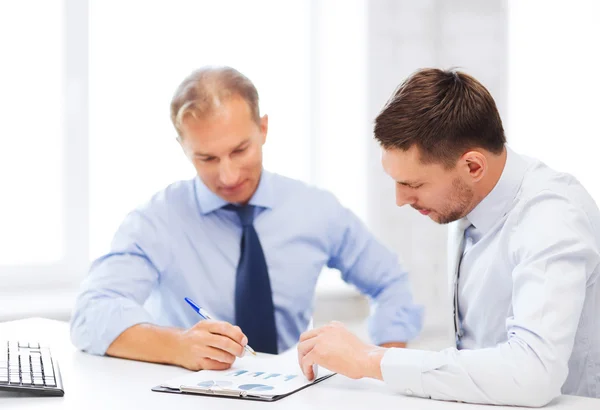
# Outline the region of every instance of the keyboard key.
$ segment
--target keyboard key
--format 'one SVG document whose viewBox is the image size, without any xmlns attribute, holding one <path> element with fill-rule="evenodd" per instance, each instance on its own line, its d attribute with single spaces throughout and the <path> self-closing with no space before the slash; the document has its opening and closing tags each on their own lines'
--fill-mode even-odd
<svg viewBox="0 0 600 410">
<path fill-rule="evenodd" d="M 52 368 L 52 359 L 51 361 L 50 357 L 46 357 L 42 356 L 42 367 L 45 371 L 47 367 L 48 368 Z"/>
<path fill-rule="evenodd" d="M 44 380 L 45 385 L 48 386 L 55 387 L 56 385 L 56 383 L 54 377 L 45 377 Z"/>
</svg>

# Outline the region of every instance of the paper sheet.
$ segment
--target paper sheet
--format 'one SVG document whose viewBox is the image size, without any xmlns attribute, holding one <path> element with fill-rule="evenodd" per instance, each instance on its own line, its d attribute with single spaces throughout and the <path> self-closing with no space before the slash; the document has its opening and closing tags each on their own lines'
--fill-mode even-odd
<svg viewBox="0 0 600 410">
<path fill-rule="evenodd" d="M 221 371 L 205 370 L 185 375 L 165 382 L 161 386 L 179 390 L 183 386 L 187 386 L 211 389 L 216 392 L 220 390 L 245 392 L 247 394 L 256 396 L 269 397 L 290 393 L 312 383 L 305 378 L 298 363 L 296 347 L 278 355 L 273 355 L 258 353 L 256 357 L 248 354 L 242 358 L 238 358 L 230 369 Z M 332 374 L 333 373 L 321 367 L 318 371 L 319 378 Z"/>
</svg>

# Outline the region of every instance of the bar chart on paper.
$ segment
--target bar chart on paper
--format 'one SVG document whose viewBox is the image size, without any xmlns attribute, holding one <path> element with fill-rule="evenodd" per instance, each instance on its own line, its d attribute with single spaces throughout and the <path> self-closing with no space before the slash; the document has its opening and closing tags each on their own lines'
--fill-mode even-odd
<svg viewBox="0 0 600 410">
<path fill-rule="evenodd" d="M 174 389 L 192 388 L 209 389 L 213 391 L 237 391 L 255 395 L 268 396 L 276 396 L 290 393 L 312 383 L 303 376 L 297 361 L 297 355 L 295 351 L 291 351 L 278 356 L 261 354 L 256 357 L 245 357 L 237 360 L 231 369 L 222 371 L 205 370 L 183 376 L 166 382 L 162 386 Z M 332 373 L 325 371 L 324 376 Z"/>
<path fill-rule="evenodd" d="M 256 371 L 252 372 L 248 370 L 242 369 L 240 370 L 235 370 L 225 374 L 228 380 L 206 380 L 195 384 L 198 386 L 208 388 L 212 387 L 227 388 L 235 388 L 240 390 L 257 392 L 260 391 L 269 391 L 274 390 L 276 386 L 290 381 L 300 377 L 298 374 L 285 374 L 261 371 Z"/>
</svg>

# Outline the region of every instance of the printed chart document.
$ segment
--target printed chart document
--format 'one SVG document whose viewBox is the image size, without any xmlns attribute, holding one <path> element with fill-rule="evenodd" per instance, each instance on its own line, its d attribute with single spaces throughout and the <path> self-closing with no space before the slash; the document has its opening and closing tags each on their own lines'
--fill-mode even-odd
<svg viewBox="0 0 600 410">
<path fill-rule="evenodd" d="M 335 374 L 323 368 L 316 369 L 318 377 L 313 381 L 308 381 L 303 374 L 297 361 L 297 351 L 295 347 L 279 355 L 257 353 L 257 356 L 247 355 L 242 358 L 238 358 L 230 369 L 221 371 L 207 370 L 191 373 L 169 380 L 152 389 L 153 391 L 177 393 L 197 394 L 248 399 L 253 400 L 274 401 L 321 381 Z"/>
</svg>

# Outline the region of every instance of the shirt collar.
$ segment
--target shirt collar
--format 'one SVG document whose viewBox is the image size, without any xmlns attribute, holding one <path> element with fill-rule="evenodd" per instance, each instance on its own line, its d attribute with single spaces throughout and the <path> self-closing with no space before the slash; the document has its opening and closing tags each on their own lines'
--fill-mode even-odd
<svg viewBox="0 0 600 410">
<path fill-rule="evenodd" d="M 224 200 L 208 189 L 198 176 L 195 179 L 195 184 L 197 200 L 199 205 L 201 214 L 205 215 L 210 213 L 227 205 L 229 203 Z M 262 170 L 258 186 L 256 191 L 249 201 L 249 204 L 259 207 L 268 208 L 272 208 L 274 203 L 273 187 L 272 174 L 264 170 Z"/>
<path fill-rule="evenodd" d="M 497 221 L 503 217 L 511 208 L 521 185 L 526 170 L 528 165 L 525 159 L 506 146 L 507 153 L 506 162 L 503 171 L 499 180 L 492 190 L 467 216 L 472 225 L 483 234 L 487 233 Z"/>
</svg>

